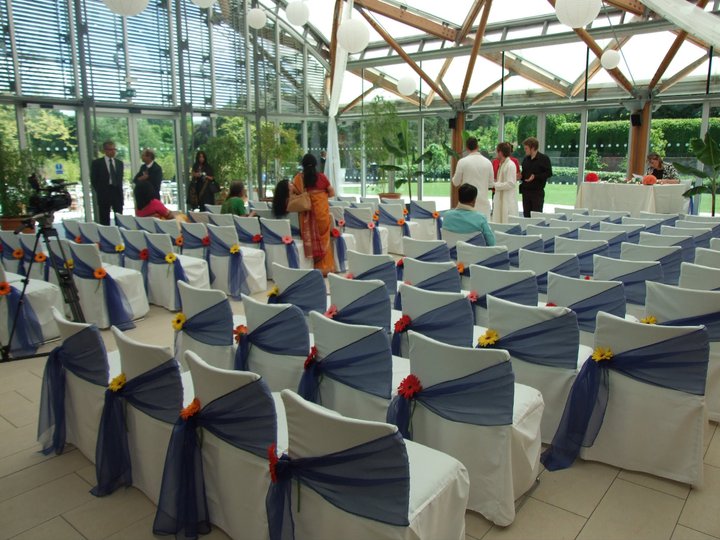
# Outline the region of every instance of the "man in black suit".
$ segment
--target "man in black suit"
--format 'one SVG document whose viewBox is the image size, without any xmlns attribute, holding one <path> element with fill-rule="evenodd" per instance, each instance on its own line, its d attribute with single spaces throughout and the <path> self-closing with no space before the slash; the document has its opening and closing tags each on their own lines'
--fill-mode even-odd
<svg viewBox="0 0 720 540">
<path fill-rule="evenodd" d="M 123 214 L 123 173 L 124 165 L 121 160 L 115 159 L 116 147 L 112 141 L 107 141 L 103 143 L 104 156 L 94 160 L 91 164 L 91 182 L 99 208 L 98 221 L 101 225 L 109 225 L 111 207 L 115 214 Z"/>
<path fill-rule="evenodd" d="M 153 151 L 147 148 L 141 153 L 141 158 L 143 164 L 134 179 L 136 186 L 138 182 L 145 181 L 149 182 L 153 185 L 155 193 L 155 198 L 160 199 L 160 190 L 163 177 L 163 172 L 161 166 L 155 162 L 155 155 Z"/>
</svg>

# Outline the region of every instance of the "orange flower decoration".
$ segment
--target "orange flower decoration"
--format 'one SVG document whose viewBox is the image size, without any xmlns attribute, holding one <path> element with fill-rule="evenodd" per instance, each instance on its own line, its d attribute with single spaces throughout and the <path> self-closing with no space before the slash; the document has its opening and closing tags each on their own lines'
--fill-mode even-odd
<svg viewBox="0 0 720 540">
<path fill-rule="evenodd" d="M 435 219 L 438 219 L 440 216 L 439 212 L 436 211 L 432 213 L 432 217 Z"/>
<path fill-rule="evenodd" d="M 47 260 L 47 256 L 44 252 L 40 252 L 35 255 L 34 260 L 37 263 L 43 263 Z"/>
<path fill-rule="evenodd" d="M 82 237 L 79 235 L 76 236 L 74 241 L 77 243 L 82 243 Z"/>
<path fill-rule="evenodd" d="M 397 224 L 400 226 L 404 226 L 406 222 L 404 221 L 406 220 L 402 219 L 403 218 L 397 220 Z"/>
<path fill-rule="evenodd" d="M 11 292 L 11 288 L 9 283 L 4 281 L 0 283 L 0 296 L 4 296 L 9 294 Z"/>
<path fill-rule="evenodd" d="M 398 394 L 404 398 L 409 400 L 414 398 L 417 394 L 423 390 L 421 382 L 417 376 L 413 374 L 410 374 L 402 380 L 398 388 Z"/>
<path fill-rule="evenodd" d="M 182 235 L 179 235 L 179 236 L 175 238 L 175 246 L 181 247 L 184 243 L 184 239 Z"/>
<path fill-rule="evenodd" d="M 403 211 L 402 210 L 404 216 L 407 216 L 408 214 L 408 210 L 404 208 Z"/>
<path fill-rule="evenodd" d="M 325 317 L 332 319 L 334 318 L 338 311 L 336 304 L 332 304 L 324 314 Z"/>
<path fill-rule="evenodd" d="M 189 420 L 191 417 L 196 415 L 201 409 L 201 404 L 198 398 L 194 398 L 190 404 L 186 407 L 182 409 L 180 413 L 180 417 L 185 421 Z"/>
<path fill-rule="evenodd" d="M 248 329 L 246 325 L 239 325 L 234 329 L 233 334 L 234 334 L 236 343 L 240 342 L 242 336 L 248 334 Z"/>
<path fill-rule="evenodd" d="M 459 273 L 462 274 L 464 273 L 465 269 L 464 263 L 460 262 L 457 263 L 457 268 Z"/>
<path fill-rule="evenodd" d="M 95 269 L 93 274 L 95 279 L 99 280 L 103 279 L 107 276 L 107 272 L 104 268 L 100 267 L 100 268 Z"/>
<path fill-rule="evenodd" d="M 24 250 L 20 248 L 13 250 L 13 258 L 19 260 L 24 258 Z"/>
</svg>

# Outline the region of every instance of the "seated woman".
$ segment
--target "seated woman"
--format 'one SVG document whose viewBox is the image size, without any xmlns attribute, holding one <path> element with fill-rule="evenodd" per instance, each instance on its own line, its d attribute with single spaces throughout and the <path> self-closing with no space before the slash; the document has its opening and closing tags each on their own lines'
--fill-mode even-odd
<svg viewBox="0 0 720 540">
<path fill-rule="evenodd" d="M 646 175 L 652 175 L 656 177 L 659 184 L 676 184 L 680 183 L 679 178 L 679 174 L 673 165 L 664 162 L 659 154 L 655 153 L 650 153 L 648 156 L 648 163 L 649 165 L 646 172 Z"/>
<path fill-rule="evenodd" d="M 171 219 L 175 218 L 175 213 L 169 210 L 160 200 L 156 198 L 156 193 L 152 184 L 146 181 L 136 183 L 134 191 L 136 209 L 134 214 L 138 217 L 155 217 L 163 219 Z"/>
<path fill-rule="evenodd" d="M 243 217 L 253 217 L 256 215 L 254 211 L 249 213 L 246 208 L 244 199 L 245 195 L 245 190 L 244 185 L 241 181 L 236 181 L 231 183 L 228 197 L 222 205 L 221 210 L 221 214 L 231 214 Z"/>
<path fill-rule="evenodd" d="M 287 207 L 290 194 L 289 180 L 283 179 L 276 184 L 273 194 L 272 209 L 273 216 L 277 219 L 282 219 L 288 216 Z"/>
</svg>

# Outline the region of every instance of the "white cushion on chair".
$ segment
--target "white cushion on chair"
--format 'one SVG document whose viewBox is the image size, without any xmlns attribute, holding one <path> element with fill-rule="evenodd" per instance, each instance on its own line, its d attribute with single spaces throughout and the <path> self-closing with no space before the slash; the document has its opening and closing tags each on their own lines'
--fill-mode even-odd
<svg viewBox="0 0 720 540">
<path fill-rule="evenodd" d="M 696 264 L 683 262 L 681 265 L 681 270 L 679 284 L 680 287 L 690 289 L 713 290 L 720 290 L 720 268 L 713 268 Z"/>
</svg>

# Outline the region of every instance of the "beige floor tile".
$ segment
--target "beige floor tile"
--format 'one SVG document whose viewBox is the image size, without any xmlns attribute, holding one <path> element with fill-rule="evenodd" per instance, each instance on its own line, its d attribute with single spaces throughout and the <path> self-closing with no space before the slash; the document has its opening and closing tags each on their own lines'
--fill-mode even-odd
<svg viewBox="0 0 720 540">
<path fill-rule="evenodd" d="M 0 502 L 4 501 L 31 490 L 58 478 L 65 476 L 87 465 L 88 461 L 79 451 L 73 450 L 36 465 L 10 475 L 0 478 Z"/>
<path fill-rule="evenodd" d="M 0 415 L 15 426 L 20 427 L 31 424 L 37 423 L 39 409 L 38 404 L 29 400 L 16 391 L 0 393 Z M 41 391 L 38 387 L 38 393 Z"/>
<path fill-rule="evenodd" d="M 480 514 L 472 511 L 466 511 L 465 517 L 466 535 L 478 540 L 482 539 L 487 532 L 492 528 L 493 524 Z"/>
<path fill-rule="evenodd" d="M 720 469 L 706 465 L 704 469 L 704 484 L 702 488 L 694 488 L 690 493 L 678 523 L 698 531 L 720 538 L 720 502 Z"/>
<path fill-rule="evenodd" d="M 0 459 L 0 478 L 17 472 L 45 461 L 52 459 L 53 455 L 47 456 L 43 455 L 38 450 L 40 446 L 34 446 Z"/>
<path fill-rule="evenodd" d="M 25 532 L 13 538 L 13 540 L 84 540 L 83 536 L 64 520 L 60 517 L 52 519 Z"/>
<path fill-rule="evenodd" d="M 619 479 L 616 479 L 590 518 L 580 534 L 577 540 L 605 540 L 610 539 L 657 540 L 670 539 L 683 506 L 682 499 Z"/>
<path fill-rule="evenodd" d="M 704 458 L 704 462 L 715 467 L 720 467 L 720 432 L 716 429 L 707 448 Z"/>
<path fill-rule="evenodd" d="M 544 471 L 540 477 L 540 482 L 532 497 L 582 516 L 589 517 L 592 513 L 619 472 L 617 468 L 600 463 L 578 460 L 568 469 L 557 471 Z"/>
<path fill-rule="evenodd" d="M 37 428 L 36 424 L 30 424 L 25 426 L 4 432 L 0 440 L 0 458 L 6 457 L 18 452 L 31 448 L 40 449 L 36 440 L 37 434 Z"/>
<path fill-rule="evenodd" d="M 153 536 L 152 530 L 154 519 L 154 515 L 150 515 L 130 525 L 126 528 L 108 537 L 106 540 L 156 540 L 163 537 Z M 228 536 L 221 530 L 214 526 L 210 534 L 201 536 L 201 540 L 230 540 Z"/>
<path fill-rule="evenodd" d="M 1 416 L 0 417 L 0 433 L 2 433 L 9 430 L 16 429 L 16 428 L 13 424 L 6 420 Z"/>
<path fill-rule="evenodd" d="M 75 471 L 78 475 L 90 485 L 95 486 L 97 482 L 96 469 L 94 464 L 89 464 Z"/>
<path fill-rule="evenodd" d="M 713 437 L 717 427 L 717 423 L 710 421 L 708 421 L 704 429 L 704 449 L 706 452 L 708 448 Z"/>
<path fill-rule="evenodd" d="M 684 499 L 688 497 L 691 487 L 686 484 L 654 476 L 649 474 L 624 470 L 619 473 L 619 478 L 646 487 L 653 489 Z"/>
<path fill-rule="evenodd" d="M 86 538 L 90 540 L 98 540 L 122 530 L 129 520 L 138 520 L 155 513 L 155 507 L 150 500 L 138 490 L 134 488 L 120 488 L 110 496 L 95 498 L 63 514 L 63 518 L 82 534 Z"/>
<path fill-rule="evenodd" d="M 88 485 L 81 478 L 74 474 L 70 474 L 9 500 L 0 503 L 0 538 L 9 538 L 45 522 L 85 503 L 93 498 L 88 489 Z"/>
<path fill-rule="evenodd" d="M 517 515 L 514 523 L 507 527 L 503 528 L 495 526 L 486 534 L 483 540 L 493 540 L 497 539 L 512 540 L 526 540 L 530 539 L 537 540 L 557 540 L 574 539 L 582 528 L 586 521 L 585 518 L 531 498 L 526 502 Z"/>
<path fill-rule="evenodd" d="M 681 525 L 677 525 L 671 540 L 718 540 L 714 537 L 694 530 Z"/>
</svg>

